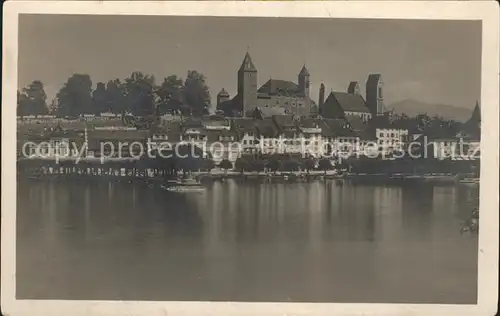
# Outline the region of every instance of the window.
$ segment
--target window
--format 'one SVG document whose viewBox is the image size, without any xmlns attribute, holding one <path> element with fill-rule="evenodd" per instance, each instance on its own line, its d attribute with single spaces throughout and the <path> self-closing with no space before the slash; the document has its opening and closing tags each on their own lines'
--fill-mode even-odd
<svg viewBox="0 0 500 316">
<path fill-rule="evenodd" d="M 378 94 L 379 98 L 383 98 L 382 89 L 382 87 L 378 87 Z"/>
</svg>

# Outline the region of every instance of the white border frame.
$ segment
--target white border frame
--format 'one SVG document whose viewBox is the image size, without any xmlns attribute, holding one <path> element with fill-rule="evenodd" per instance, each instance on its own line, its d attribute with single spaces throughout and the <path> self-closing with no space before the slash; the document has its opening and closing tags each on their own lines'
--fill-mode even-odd
<svg viewBox="0 0 500 316">
<path fill-rule="evenodd" d="M 1 307 L 5 315 L 165 315 L 300 315 L 414 315 L 418 314 L 483 315 L 494 315 L 497 307 L 498 275 L 498 226 L 499 122 L 499 7 L 495 1 L 445 1 L 441 2 L 423 1 L 375 1 L 279 2 L 257 1 L 253 2 L 193 1 L 168 2 L 76 1 L 11 1 L 4 4 L 3 51 L 2 163 L 1 282 Z M 482 112 L 482 136 L 481 147 L 482 159 L 480 197 L 481 208 L 478 261 L 478 305 L 391 304 L 288 303 L 173 302 L 26 300 L 16 300 L 15 293 L 16 250 L 15 246 L 16 212 L 16 178 L 14 153 L 16 149 L 16 108 L 17 73 L 18 33 L 18 17 L 20 13 L 58 14 L 137 15 L 241 16 L 278 17 L 410 19 L 457 20 L 482 20 L 482 84 L 481 88 Z"/>
</svg>

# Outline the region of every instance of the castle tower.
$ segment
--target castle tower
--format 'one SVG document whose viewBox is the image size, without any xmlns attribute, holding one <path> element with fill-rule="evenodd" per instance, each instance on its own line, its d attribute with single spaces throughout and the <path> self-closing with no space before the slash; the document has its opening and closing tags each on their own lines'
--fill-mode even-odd
<svg viewBox="0 0 500 316">
<path fill-rule="evenodd" d="M 325 85 L 322 83 L 321 82 L 319 93 L 319 100 L 318 98 L 319 104 L 319 108 L 321 108 L 323 106 L 325 98 Z"/>
<path fill-rule="evenodd" d="M 224 102 L 229 100 L 230 99 L 230 95 L 229 94 L 223 87 L 220 92 L 217 95 L 217 108 L 219 108 L 220 104 Z"/>
<path fill-rule="evenodd" d="M 310 96 L 310 75 L 305 65 L 304 65 L 301 70 L 298 76 L 298 84 L 300 93 L 303 94 L 304 97 L 309 98 Z"/>
<path fill-rule="evenodd" d="M 240 109 L 243 113 L 244 116 L 247 111 L 254 109 L 257 105 L 257 70 L 248 52 L 245 55 L 245 56 L 241 66 L 238 72 L 238 84 L 237 91 L 240 102 Z"/>
<path fill-rule="evenodd" d="M 385 106 L 383 96 L 383 82 L 381 74 L 370 74 L 366 83 L 366 102 L 373 115 L 379 115 L 385 113 Z"/>
<path fill-rule="evenodd" d="M 353 94 L 359 95 L 361 94 L 360 90 L 359 83 L 358 81 L 351 81 L 348 87 L 348 93 Z"/>
</svg>

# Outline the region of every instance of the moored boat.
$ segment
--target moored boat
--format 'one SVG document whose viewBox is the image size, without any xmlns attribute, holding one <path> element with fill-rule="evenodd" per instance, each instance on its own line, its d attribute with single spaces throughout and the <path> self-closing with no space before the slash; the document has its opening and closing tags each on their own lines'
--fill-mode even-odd
<svg viewBox="0 0 500 316">
<path fill-rule="evenodd" d="M 177 192 L 182 193 L 187 192 L 202 192 L 206 189 L 205 188 L 204 186 L 200 184 L 200 182 L 195 179 L 183 179 L 175 181 L 169 183 L 172 185 L 163 185 L 161 186 L 164 190 L 172 192 Z"/>
</svg>

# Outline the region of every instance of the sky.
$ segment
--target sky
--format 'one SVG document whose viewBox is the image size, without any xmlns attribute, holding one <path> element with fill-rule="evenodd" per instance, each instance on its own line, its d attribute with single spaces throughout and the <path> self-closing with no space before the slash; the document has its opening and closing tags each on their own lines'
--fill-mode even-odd
<svg viewBox="0 0 500 316">
<path fill-rule="evenodd" d="M 20 89 L 36 79 L 44 83 L 49 103 L 69 77 L 74 73 L 89 74 L 94 84 L 117 78 L 127 78 L 134 70 L 155 75 L 158 84 L 166 76 L 174 74 L 184 78 L 189 70 L 196 70 L 206 75 L 214 106 L 217 93 L 224 87 L 233 97 L 236 93 L 237 73 L 245 53 L 249 52 L 258 71 L 258 86 L 263 85 L 269 78 L 297 81 L 297 76 L 304 63 L 311 74 L 311 97 L 317 102 L 320 84 L 324 83 L 327 91 L 346 91 L 350 81 L 359 81 L 363 95 L 366 79 L 370 73 L 382 73 L 386 105 L 405 99 L 413 99 L 428 103 L 447 104 L 471 109 L 480 97 L 481 55 L 481 25 L 479 21 L 444 21 L 410 20 L 276 18 L 137 16 L 45 15 L 21 15 L 19 21 L 19 62 L 18 85 Z"/>
</svg>

